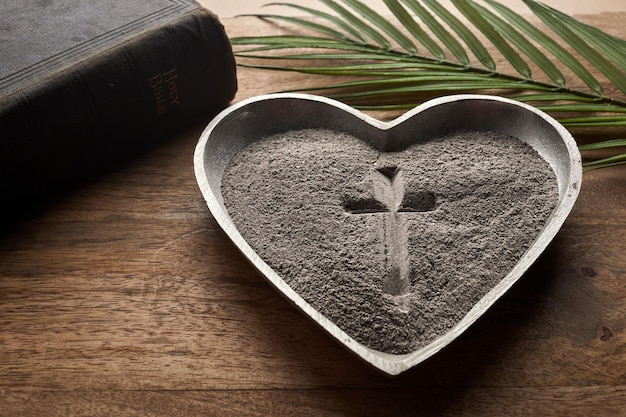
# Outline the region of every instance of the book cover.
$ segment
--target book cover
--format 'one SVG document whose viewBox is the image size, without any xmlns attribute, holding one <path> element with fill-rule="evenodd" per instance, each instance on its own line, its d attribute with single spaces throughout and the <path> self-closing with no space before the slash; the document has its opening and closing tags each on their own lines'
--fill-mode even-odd
<svg viewBox="0 0 626 417">
<path fill-rule="evenodd" d="M 0 191 L 5 199 L 20 199 L 87 176 L 177 132 L 192 123 L 210 119 L 233 99 L 237 88 L 235 64 L 230 43 L 218 18 L 192 0 L 115 0 L 104 2 L 93 0 L 25 0 L 18 2 L 0 2 Z"/>
</svg>

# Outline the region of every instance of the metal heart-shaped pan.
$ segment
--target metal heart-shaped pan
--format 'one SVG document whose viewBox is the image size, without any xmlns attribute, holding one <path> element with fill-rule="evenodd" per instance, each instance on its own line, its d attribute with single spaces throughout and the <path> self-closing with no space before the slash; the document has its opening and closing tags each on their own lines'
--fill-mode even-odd
<svg viewBox="0 0 626 417">
<path fill-rule="evenodd" d="M 580 190 L 582 172 L 581 159 L 575 143 L 568 131 L 551 117 L 533 107 L 500 97 L 480 95 L 459 95 L 442 97 L 424 103 L 391 122 L 381 122 L 339 102 L 322 97 L 298 94 L 273 94 L 247 99 L 225 110 L 213 119 L 202 134 L 195 150 L 194 162 L 197 181 L 210 211 L 220 226 L 243 254 L 277 290 L 341 343 L 368 363 L 389 375 L 397 375 L 425 360 L 453 341 L 492 306 L 525 272 L 545 249 L 561 227 L 573 206 Z M 297 129 L 324 128 L 346 133 L 366 140 L 385 150 L 399 148 L 458 130 L 491 131 L 513 137 L 529 144 L 550 164 L 556 175 L 559 194 L 557 204 L 546 224 L 532 245 L 513 268 L 450 330 L 426 346 L 407 354 L 390 354 L 371 349 L 357 342 L 309 304 L 284 281 L 245 241 L 233 223 L 223 200 L 221 191 L 222 179 L 227 164 L 236 153 L 249 144 L 266 136 Z"/>
</svg>

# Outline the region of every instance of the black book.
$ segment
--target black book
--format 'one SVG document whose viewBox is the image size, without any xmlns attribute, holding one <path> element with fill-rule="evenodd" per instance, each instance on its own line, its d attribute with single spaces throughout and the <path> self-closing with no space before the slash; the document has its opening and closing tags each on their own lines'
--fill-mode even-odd
<svg viewBox="0 0 626 417">
<path fill-rule="evenodd" d="M 43 194 L 59 185 L 83 178 L 183 129 L 191 124 L 210 119 L 233 99 L 237 88 L 235 64 L 230 43 L 217 17 L 191 0 L 117 0 L 104 2 L 97 0 L 0 1 L 0 194 L 5 206 L 17 203 L 21 199 Z"/>
</svg>

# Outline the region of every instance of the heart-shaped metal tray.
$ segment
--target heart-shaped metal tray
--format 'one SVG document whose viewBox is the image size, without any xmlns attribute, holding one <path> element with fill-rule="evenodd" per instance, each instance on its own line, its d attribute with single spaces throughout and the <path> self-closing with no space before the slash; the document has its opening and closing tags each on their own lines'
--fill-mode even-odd
<svg viewBox="0 0 626 417">
<path fill-rule="evenodd" d="M 391 122 L 381 122 L 339 102 L 323 97 L 299 94 L 271 94 L 245 100 L 225 110 L 213 119 L 202 134 L 195 150 L 194 161 L 196 178 L 210 211 L 220 226 L 243 254 L 277 290 L 341 343 L 368 363 L 387 374 L 396 375 L 427 359 L 457 338 L 515 283 L 541 254 L 559 230 L 575 203 L 581 184 L 582 169 L 580 155 L 573 139 L 566 129 L 548 115 L 530 106 L 500 97 L 480 95 L 459 95 L 442 97 L 424 103 Z M 426 346 L 408 354 L 390 354 L 369 348 L 356 341 L 302 298 L 252 249 L 234 225 L 222 198 L 222 180 L 226 166 L 236 153 L 256 140 L 278 133 L 311 128 L 323 128 L 349 134 L 376 144 L 379 149 L 395 149 L 460 130 L 489 131 L 511 136 L 529 144 L 549 163 L 556 175 L 559 194 L 557 204 L 541 233 L 515 266 L 450 330 Z"/>
</svg>

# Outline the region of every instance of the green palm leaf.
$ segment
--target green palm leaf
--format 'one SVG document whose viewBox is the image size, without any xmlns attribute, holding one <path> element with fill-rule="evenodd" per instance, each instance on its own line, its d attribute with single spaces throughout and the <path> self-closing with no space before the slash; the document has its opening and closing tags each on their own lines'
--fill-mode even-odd
<svg viewBox="0 0 626 417">
<path fill-rule="evenodd" d="M 408 52 L 412 54 L 417 54 L 417 49 L 413 42 L 386 19 L 358 0 L 343 0 L 362 16 L 379 28 L 386 34 L 388 35 L 391 40 L 395 41 Z"/>
<path fill-rule="evenodd" d="M 294 4 L 286 3 L 270 3 L 265 6 L 283 6 L 292 8 L 303 12 L 309 15 L 316 17 L 334 24 L 344 31 L 349 35 L 351 35 L 359 40 L 359 41 L 366 42 L 366 40 L 358 31 L 348 24 L 341 19 L 333 15 L 314 9 Z"/>
<path fill-rule="evenodd" d="M 418 2 L 411 0 L 401 0 L 433 33 L 442 43 L 447 48 L 448 48 L 460 63 L 469 66 L 470 63 L 469 58 L 465 50 L 459 41 L 434 17 Z"/>
<path fill-rule="evenodd" d="M 397 0 L 383 0 L 387 6 L 394 15 L 411 34 L 414 38 L 419 40 L 434 56 L 440 59 L 445 59 L 445 54 L 443 50 L 421 27 L 417 22 Z"/>
<path fill-rule="evenodd" d="M 492 72 L 496 70 L 495 62 L 482 43 L 464 24 L 436 0 L 423 0 L 432 11 L 445 23 L 450 26 L 453 30 L 466 44 L 482 64 Z"/>
<path fill-rule="evenodd" d="M 560 19 L 567 22 L 568 27 L 581 37 L 619 65 L 622 68 L 626 67 L 626 55 L 622 52 L 626 46 L 626 41 L 615 37 L 603 32 L 592 26 L 583 23 L 555 9 L 549 8 L 550 12 Z"/>
<path fill-rule="evenodd" d="M 623 95 L 609 97 L 593 73 L 601 74 L 613 84 L 611 90 L 626 95 L 626 42 L 534 0 L 521 0 L 532 14 L 547 26 L 550 33 L 537 28 L 531 21 L 495 0 L 451 0 L 457 14 L 445 8 L 436 0 L 381 0 L 388 9 L 388 14 L 379 14 L 360 0 L 319 0 L 331 13 L 289 3 L 271 3 L 300 12 L 300 17 L 261 13 L 256 17 L 291 24 L 303 32 L 297 35 L 242 37 L 231 39 L 239 65 L 268 70 L 293 71 L 319 76 L 346 77 L 346 81 L 299 90 L 317 92 L 346 102 L 362 109 L 395 110 L 410 108 L 431 97 L 443 94 L 470 92 L 495 93 L 534 105 L 551 114 L 574 133 L 587 128 L 607 128 L 618 136 L 611 140 L 581 145 L 581 151 L 626 147 L 626 100 Z M 626 154 L 622 153 L 585 163 L 590 169 L 626 163 Z M 505 59 L 512 71 L 499 69 L 485 44 L 489 44 Z M 566 80 L 559 67 L 568 70 L 577 79 Z M 588 86 L 574 88 L 567 84 Z"/>
<path fill-rule="evenodd" d="M 565 82 L 565 78 L 559 69 L 555 66 L 551 60 L 523 35 L 517 31 L 515 27 L 523 25 L 515 16 L 511 16 L 511 23 L 510 23 L 499 17 L 488 9 L 472 2 L 472 4 L 480 14 L 490 22 L 497 31 L 510 41 L 512 45 L 516 47 L 532 60 L 539 68 L 543 69 L 544 73 L 558 86 L 564 86 Z"/>
<path fill-rule="evenodd" d="M 306 28 L 312 29 L 327 35 L 334 38 L 341 39 L 350 40 L 350 38 L 345 35 L 341 32 L 330 27 L 307 20 L 295 17 L 278 15 L 272 14 L 258 14 L 253 16 L 258 18 L 278 20 L 282 21 L 296 24 Z M 240 15 L 240 17 L 251 16 L 243 14 L 245 15 Z"/>
<path fill-rule="evenodd" d="M 554 40 L 547 34 L 539 30 L 531 23 L 515 12 L 493 0 L 484 0 L 500 13 L 504 17 L 516 23 L 518 26 L 527 36 L 535 41 L 548 51 L 560 62 L 574 73 L 598 95 L 603 95 L 602 87 L 595 77 L 581 64 L 579 60 L 570 53 L 561 45 Z"/>
<path fill-rule="evenodd" d="M 603 73 L 623 92 L 626 93 L 626 78 L 623 73 L 601 54 L 588 44 L 569 28 L 567 24 L 556 16 L 546 7 L 540 4 L 530 0 L 523 0 L 540 19 L 565 40 L 568 40 L 571 46 Z"/>
<path fill-rule="evenodd" d="M 488 38 L 520 74 L 529 79 L 531 78 L 531 71 L 528 65 L 513 48 L 509 45 L 495 28 L 481 15 L 479 11 L 466 0 L 452 0 L 452 2 L 470 22 Z"/>
<path fill-rule="evenodd" d="M 347 23 L 353 25 L 357 31 L 359 31 L 376 42 L 384 48 L 390 49 L 391 45 L 387 39 L 375 28 L 359 18 L 342 6 L 331 0 L 319 0 L 323 3 L 339 14 Z"/>
</svg>

